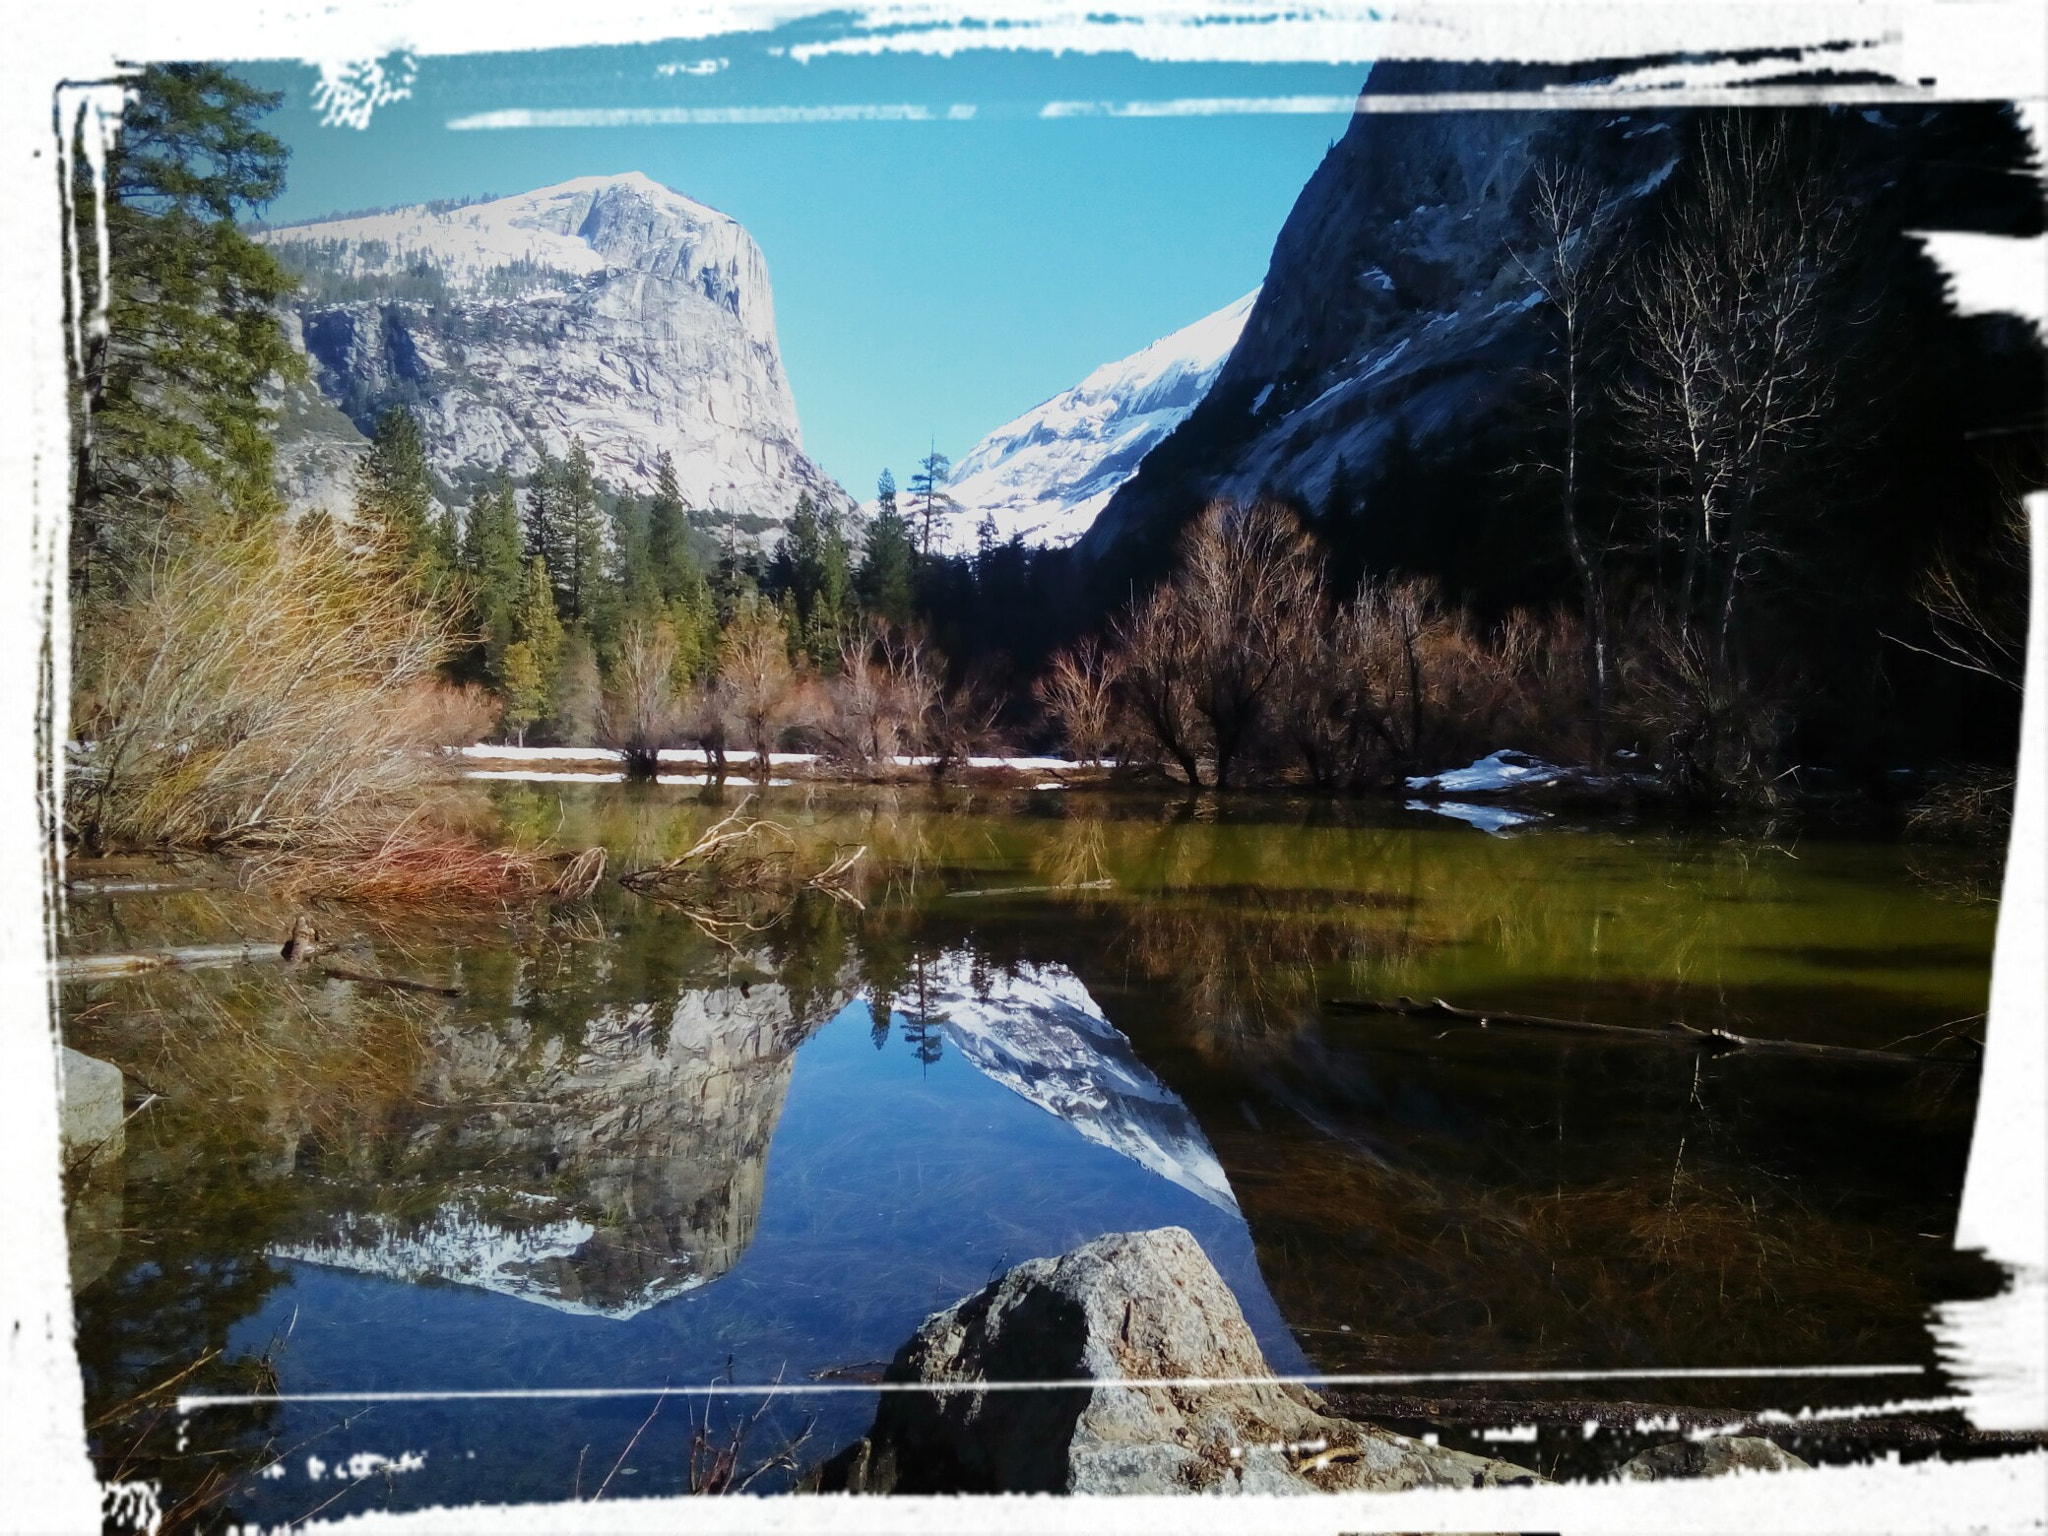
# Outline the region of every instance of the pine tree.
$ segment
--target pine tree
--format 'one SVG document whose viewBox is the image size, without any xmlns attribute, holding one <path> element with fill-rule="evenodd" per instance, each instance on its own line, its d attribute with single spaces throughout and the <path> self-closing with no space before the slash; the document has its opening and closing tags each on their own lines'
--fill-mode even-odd
<svg viewBox="0 0 2048 1536">
<path fill-rule="evenodd" d="M 864 553 L 853 583 L 862 608 L 869 615 L 899 627 L 909 624 L 914 613 L 917 554 L 907 522 L 893 507 L 885 504 L 868 528 Z"/>
<path fill-rule="evenodd" d="M 688 511 L 669 453 L 663 452 L 658 458 L 655 494 L 647 509 L 648 533 L 648 554 L 665 602 L 674 600 L 692 577 L 702 580 L 688 547 Z"/>
<path fill-rule="evenodd" d="M 921 553 L 929 557 L 935 519 L 952 510 L 953 502 L 942 491 L 951 465 L 950 460 L 934 447 L 927 457 L 919 462 L 918 471 L 911 479 L 911 489 L 917 514 L 921 520 Z"/>
<path fill-rule="evenodd" d="M 563 555 L 559 513 L 562 464 L 543 448 L 540 464 L 528 485 L 523 516 L 524 550 L 528 561 L 536 559 L 545 562 L 552 572 L 560 563 Z"/>
<path fill-rule="evenodd" d="M 502 474 L 476 494 L 464 525 L 459 564 L 469 598 L 469 623 L 482 645 L 484 673 L 502 689 L 507 686 L 503 670 L 505 655 L 514 638 L 514 627 L 526 576 L 518 500 L 508 479 Z"/>
<path fill-rule="evenodd" d="M 536 557 L 529 561 L 513 627 L 513 643 L 523 643 L 528 647 L 538 671 L 544 692 L 551 692 L 560 663 L 564 642 L 564 630 L 556 611 L 552 584 L 544 560 Z"/>
<path fill-rule="evenodd" d="M 877 514 L 895 515 L 898 511 L 897 500 L 897 485 L 891 470 L 885 466 L 880 473 L 877 484 Z"/>
<path fill-rule="evenodd" d="M 604 554 L 603 519 L 590 458 L 580 439 L 573 439 L 557 483 L 558 499 L 557 534 L 561 567 L 555 571 L 563 601 L 562 616 L 573 625 L 589 620 L 601 606 Z"/>
<path fill-rule="evenodd" d="M 80 285 L 65 334 L 83 342 L 72 362 L 77 380 L 70 577 L 77 591 L 118 594 L 156 541 L 157 528 L 177 506 L 213 502 L 246 513 L 274 513 L 271 430 L 275 414 L 262 400 L 270 378 L 303 379 L 304 362 L 285 337 L 278 313 L 297 283 L 271 252 L 237 230 L 237 214 L 259 210 L 282 192 L 287 149 L 256 123 L 282 96 L 254 89 L 215 64 L 170 64 L 146 67 L 127 90 L 120 133 L 104 163 L 104 208 L 87 154 L 74 156 L 71 269 Z M 104 304 L 106 325 L 85 323 Z"/>
<path fill-rule="evenodd" d="M 523 746 L 525 730 L 543 713 L 548 696 L 548 690 L 532 648 L 521 640 L 512 644 L 505 651 L 500 672 L 500 679 L 504 702 L 502 716 L 505 728 L 513 734 L 516 744 Z"/>
<path fill-rule="evenodd" d="M 452 526 L 436 506 L 433 481 L 424 447 L 410 412 L 394 406 L 380 416 L 369 452 L 359 464 L 355 493 L 356 516 L 367 527 L 387 539 L 411 581 L 423 593 L 445 593 L 456 562 Z"/>
</svg>

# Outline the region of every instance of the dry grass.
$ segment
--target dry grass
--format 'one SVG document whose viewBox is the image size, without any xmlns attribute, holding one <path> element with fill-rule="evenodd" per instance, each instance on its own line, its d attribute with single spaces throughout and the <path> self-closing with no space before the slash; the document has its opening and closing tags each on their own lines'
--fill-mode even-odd
<svg viewBox="0 0 2048 1536">
<path fill-rule="evenodd" d="M 72 729 L 82 748 L 66 785 L 67 831 L 88 848 L 190 847 L 243 850 L 362 845 L 365 827 L 400 821 L 438 774 L 431 750 L 472 736 L 480 701 L 440 688 L 435 679 L 453 638 L 447 620 L 400 581 L 386 550 L 351 546 L 323 519 L 288 528 L 203 530 L 163 557 L 123 605 L 82 614 L 78 637 Z"/>
<path fill-rule="evenodd" d="M 413 817 L 384 833 L 346 837 L 317 850 L 294 850 L 257 860 L 248 867 L 249 878 L 287 903 L 317 898 L 431 910 L 465 910 L 533 896 L 549 890 L 553 882 L 542 855 L 521 847 L 491 847 L 471 837 Z"/>
</svg>

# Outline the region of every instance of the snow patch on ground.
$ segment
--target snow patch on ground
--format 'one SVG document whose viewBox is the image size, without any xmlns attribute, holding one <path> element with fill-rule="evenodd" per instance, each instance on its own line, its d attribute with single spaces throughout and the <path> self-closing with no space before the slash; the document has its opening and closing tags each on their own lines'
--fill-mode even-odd
<svg viewBox="0 0 2048 1536">
<path fill-rule="evenodd" d="M 1407 786 L 1413 790 L 1431 790 L 1454 794 L 1498 792 L 1541 785 L 1572 776 L 1572 771 L 1510 749 L 1502 749 L 1481 758 L 1465 768 L 1407 778 Z"/>
</svg>

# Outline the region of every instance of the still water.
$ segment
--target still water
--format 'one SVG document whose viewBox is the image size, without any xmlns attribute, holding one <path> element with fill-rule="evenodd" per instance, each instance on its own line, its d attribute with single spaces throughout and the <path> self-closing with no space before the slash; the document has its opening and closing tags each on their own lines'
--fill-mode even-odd
<svg viewBox="0 0 2048 1536">
<path fill-rule="evenodd" d="M 1276 1371 L 1379 1372 L 1906 1364 L 1930 1368 L 1908 1391 L 1938 1391 L 1927 1306 L 1996 1284 L 1949 1245 L 1968 1144 L 1995 914 L 1977 860 L 1941 850 L 1549 825 L 1497 835 L 1424 813 L 1024 795 L 789 790 L 753 806 L 819 849 L 867 847 L 859 905 L 809 892 L 789 912 L 691 916 L 606 885 L 592 901 L 492 922 L 320 914 L 371 971 L 460 984 L 451 1000 L 249 966 L 65 987 L 66 1040 L 124 1068 L 136 1114 L 123 1158 L 73 1201 L 79 1347 L 101 1476 L 158 1477 L 201 1526 L 434 1503 L 679 1493 L 710 1454 L 747 1423 L 738 1462 L 763 1492 L 847 1442 L 873 1415 L 867 1384 L 920 1321 L 1013 1264 L 1115 1231 L 1177 1223 L 1192 1232 L 1234 1291 Z M 615 872 L 671 856 L 732 807 L 686 789 L 497 784 L 493 812 L 508 833 L 610 850 Z M 86 953 L 282 933 L 289 914 L 219 890 L 73 897 L 66 948 Z M 1490 1009 L 1932 1054 L 1933 1065 L 1702 1050 L 1667 1040 L 1474 1027 L 1331 1004 L 1407 996 Z M 1868 1399 L 1870 1386 L 1760 1380 L 1630 1385 L 1632 1399 L 1747 1408 Z M 292 1400 L 178 1413 L 130 1401 L 174 1376 L 184 1393 L 428 1393 L 405 1401 Z M 694 1399 L 545 1393 L 712 1384 L 836 1383 L 836 1395 Z"/>
</svg>

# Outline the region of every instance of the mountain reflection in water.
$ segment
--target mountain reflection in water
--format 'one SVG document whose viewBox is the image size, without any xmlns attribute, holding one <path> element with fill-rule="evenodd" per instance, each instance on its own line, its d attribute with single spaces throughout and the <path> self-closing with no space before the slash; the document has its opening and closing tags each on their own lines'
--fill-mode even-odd
<svg viewBox="0 0 2048 1536">
<path fill-rule="evenodd" d="M 869 1379 L 921 1321 L 1014 1264 L 1114 1232 L 1177 1223 L 1197 1236 L 1278 1371 L 1585 1370 L 1714 1364 L 1925 1363 L 1940 1386 L 1927 1307 L 1996 1283 L 1949 1246 L 1976 1093 L 1967 1052 L 1927 1069 L 1688 1051 L 1329 1010 L 1328 998 L 1406 995 L 1630 1024 L 1665 1020 L 1856 1046 L 1939 1045 L 1985 1006 L 1993 915 L 1961 853 L 1812 840 L 1793 859 L 1768 844 L 1625 829 L 1488 835 L 1435 818 L 1245 807 L 801 794 L 774 814 L 825 845 L 870 847 L 865 907 L 807 898 L 736 948 L 613 886 L 566 922 L 364 931 L 385 972 L 459 979 L 462 997 L 432 1001 L 256 966 L 65 985 L 66 1043 L 116 1063 L 154 1103 L 132 1119 L 113 1203 L 73 1210 L 94 1257 L 76 1294 L 78 1348 L 101 1470 L 178 1482 L 235 1467 L 220 1513 L 267 1524 L 300 1518 L 336 1492 L 307 1482 L 304 1454 L 421 1452 L 419 1470 L 371 1481 L 328 1510 L 586 1496 L 647 1418 L 646 1399 L 344 1404 L 292 1400 L 191 1415 L 182 1441 L 149 1428 L 149 1388 L 196 1361 L 179 1391 L 500 1392 Z M 669 858 L 726 809 L 660 787 L 513 785 L 491 791 L 507 827 L 611 851 L 618 868 Z M 73 950 L 143 949 L 265 932 L 277 916 L 258 899 L 217 892 L 74 896 Z M 866 1427 L 873 1396 L 774 1400 L 754 1448 L 764 1458 L 816 1418 L 805 1459 L 825 1456 Z M 684 1489 L 688 1463 L 665 1416 L 623 1461 L 608 1497 Z M 1865 1391 L 1849 1383 L 1685 1385 L 1698 1407 L 1801 1407 Z M 256 1477 L 280 1447 L 301 1447 L 286 1474 Z"/>
</svg>

